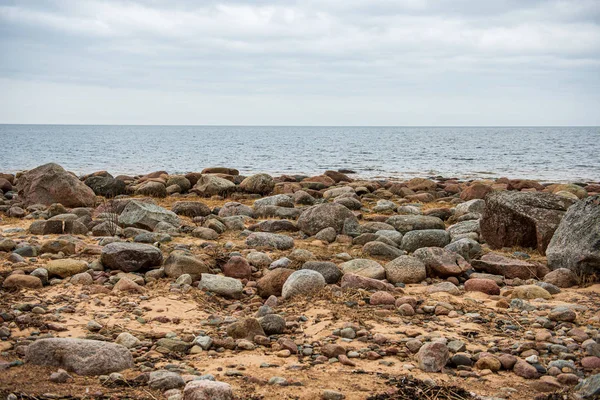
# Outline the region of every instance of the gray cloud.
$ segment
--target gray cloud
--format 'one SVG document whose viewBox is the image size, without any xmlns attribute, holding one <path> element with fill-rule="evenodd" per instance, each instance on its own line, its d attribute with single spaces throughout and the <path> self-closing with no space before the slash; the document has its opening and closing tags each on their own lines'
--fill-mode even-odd
<svg viewBox="0 0 600 400">
<path fill-rule="evenodd" d="M 121 1 L 47 0 L 43 1 L 0 1 L 0 89 L 4 94 L 0 100 L 0 122 L 258 124 L 494 125 L 551 124 L 571 125 L 600 124 L 600 3 L 596 0 L 563 1 L 395 0 L 247 1 Z"/>
</svg>

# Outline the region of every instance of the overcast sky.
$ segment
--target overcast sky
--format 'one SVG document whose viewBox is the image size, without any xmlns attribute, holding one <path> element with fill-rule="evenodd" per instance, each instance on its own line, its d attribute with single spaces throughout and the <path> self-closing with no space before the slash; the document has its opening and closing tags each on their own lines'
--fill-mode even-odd
<svg viewBox="0 0 600 400">
<path fill-rule="evenodd" d="M 175 0 L 95 1 L 79 0 L 0 0 L 0 123 L 136 124 L 318 125 L 600 125 L 600 0 L 537 1 L 531 0 L 335 0 L 289 1 L 278 0 L 216 1 Z"/>
</svg>

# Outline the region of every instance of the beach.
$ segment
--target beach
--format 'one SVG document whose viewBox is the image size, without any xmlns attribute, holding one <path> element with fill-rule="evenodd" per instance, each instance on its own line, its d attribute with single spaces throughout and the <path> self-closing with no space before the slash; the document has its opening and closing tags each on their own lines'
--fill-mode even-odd
<svg viewBox="0 0 600 400">
<path fill-rule="evenodd" d="M 472 181 L 454 179 L 364 180 L 336 170 L 313 176 L 257 174 L 243 177 L 236 168 L 216 167 L 180 176 L 161 171 L 135 176 L 113 176 L 105 170 L 79 177 L 53 163 L 18 174 L 0 174 L 0 274 L 2 297 L 0 301 L 0 366 L 3 376 L 0 394 L 41 398 L 77 398 L 83 394 L 103 398 L 193 398 L 191 393 L 212 393 L 214 399 L 340 399 L 471 398 L 551 399 L 554 393 L 583 396 L 600 391 L 595 375 L 600 368 L 600 286 L 594 279 L 599 267 L 594 238 L 600 225 L 600 182 L 543 184 L 536 181 L 504 178 Z"/>
</svg>

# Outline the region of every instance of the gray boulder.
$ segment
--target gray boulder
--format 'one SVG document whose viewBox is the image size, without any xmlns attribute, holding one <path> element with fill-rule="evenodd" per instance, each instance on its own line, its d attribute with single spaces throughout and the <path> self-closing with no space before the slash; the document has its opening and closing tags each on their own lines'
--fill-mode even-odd
<svg viewBox="0 0 600 400">
<path fill-rule="evenodd" d="M 403 234 L 414 230 L 437 229 L 445 229 L 444 221 L 437 217 L 418 215 L 396 215 L 387 219 L 385 222 L 391 225 L 398 231 Z"/>
<path fill-rule="evenodd" d="M 392 283 L 399 283 L 412 284 L 422 282 L 426 277 L 426 267 L 424 263 L 416 257 L 405 255 L 403 255 L 387 263 L 384 267 L 386 279 Z"/>
<path fill-rule="evenodd" d="M 111 243 L 104 247 L 101 252 L 101 261 L 104 266 L 113 270 L 120 270 L 126 272 L 133 272 L 141 270 L 147 270 L 160 267 L 163 260 L 162 252 L 157 248 L 151 245 L 135 243 L 119 242 Z"/>
<path fill-rule="evenodd" d="M 281 250 L 288 250 L 294 246 L 294 241 L 291 237 L 283 235 L 273 233 L 261 232 L 256 232 L 249 235 L 246 240 L 246 245 L 250 247 L 259 248 L 267 248 Z"/>
<path fill-rule="evenodd" d="M 181 376 L 177 373 L 166 370 L 158 370 L 150 372 L 149 376 L 148 385 L 150 388 L 164 391 L 181 387 L 185 387 L 185 382 Z"/>
<path fill-rule="evenodd" d="M 447 231 L 439 229 L 427 229 L 423 230 L 418 230 L 407 232 L 402 239 L 402 248 L 408 252 L 413 252 L 418 249 L 424 247 L 443 247 L 450 243 L 450 235 Z"/>
<path fill-rule="evenodd" d="M 26 354 L 26 362 L 38 365 L 57 367 L 72 371 L 80 375 L 102 375 L 120 371 L 134 367 L 133 359 L 128 349 L 121 345 L 103 341 L 69 338 L 48 338 L 37 340 L 27 347 Z"/>
<path fill-rule="evenodd" d="M 111 198 L 116 196 L 121 195 L 126 193 L 126 186 L 124 182 L 116 179 L 111 176 L 91 176 L 84 181 L 85 185 L 91 188 L 96 195 L 98 195 Z"/>
<path fill-rule="evenodd" d="M 354 259 L 341 264 L 340 267 L 344 274 L 352 274 L 368 278 L 377 279 L 385 279 L 385 271 L 383 267 L 377 262 L 373 260 L 367 259 Z"/>
<path fill-rule="evenodd" d="M 263 173 L 258 174 L 245 178 L 240 184 L 240 188 L 246 192 L 256 194 L 262 194 L 262 195 L 270 193 L 273 190 L 275 183 L 273 179 L 270 175 Z"/>
<path fill-rule="evenodd" d="M 282 295 L 284 299 L 287 299 L 295 296 L 311 294 L 325 287 L 326 282 L 322 274 L 316 271 L 306 269 L 302 269 L 294 272 L 288 277 L 283 286 L 282 291 Z"/>
<path fill-rule="evenodd" d="M 476 241 L 472 239 L 466 238 L 462 238 L 451 243 L 444 247 L 446 250 L 454 252 L 461 255 L 465 260 L 470 261 L 479 257 L 482 253 L 482 248 L 480 244 Z"/>
<path fill-rule="evenodd" d="M 201 202 L 195 201 L 178 201 L 173 204 L 172 210 L 175 214 L 180 215 L 186 216 L 192 218 L 199 216 L 206 216 L 211 214 L 211 209 L 205 204 Z"/>
<path fill-rule="evenodd" d="M 178 216 L 173 212 L 165 209 L 155 204 L 135 200 L 128 202 L 118 219 L 120 225 L 127 227 L 132 227 L 144 229 L 152 231 L 160 222 L 164 222 L 175 227 L 179 227 L 181 222 Z"/>
<path fill-rule="evenodd" d="M 358 221 L 355 215 L 346 207 L 340 204 L 332 203 L 326 203 L 313 206 L 306 209 L 299 217 L 297 223 L 298 228 L 306 234 L 312 236 L 324 229 L 330 227 L 335 229 L 338 234 L 343 232 L 346 219 L 352 223 L 358 225 Z"/>
<path fill-rule="evenodd" d="M 228 180 L 215 175 L 207 174 L 202 174 L 199 178 L 195 186 L 191 191 L 196 193 L 202 196 L 209 197 L 215 195 L 224 195 L 234 191 L 236 187 L 234 183 Z"/>
<path fill-rule="evenodd" d="M 320 261 L 308 261 L 303 264 L 302 269 L 306 269 L 316 271 L 320 273 L 328 284 L 334 284 L 338 282 L 341 278 L 343 274 L 336 264 L 332 262 Z"/>
<path fill-rule="evenodd" d="M 559 225 L 550 242 L 546 252 L 548 265 L 551 269 L 566 268 L 576 273 L 591 274 L 600 272 L 600 196 L 596 195 L 578 202 L 569 208 Z"/>
<path fill-rule="evenodd" d="M 205 273 L 201 273 L 201 280 L 198 286 L 199 289 L 212 292 L 222 296 L 233 298 L 237 298 L 241 296 L 243 288 L 243 285 L 240 280 L 223 276 Z"/>
</svg>

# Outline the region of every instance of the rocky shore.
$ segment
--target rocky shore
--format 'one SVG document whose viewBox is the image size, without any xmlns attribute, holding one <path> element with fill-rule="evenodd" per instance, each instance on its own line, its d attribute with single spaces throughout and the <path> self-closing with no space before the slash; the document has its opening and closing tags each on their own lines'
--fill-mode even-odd
<svg viewBox="0 0 600 400">
<path fill-rule="evenodd" d="M 112 176 L 106 170 L 79 178 L 53 163 L 20 174 L 0 174 L 0 397 L 9 399 L 114 398 L 189 400 L 290 399 L 600 399 L 600 182 L 553 184 L 506 179 L 470 181 L 436 178 L 415 178 L 408 181 L 368 181 L 352 178 L 352 171 L 326 171 L 322 176 L 241 176 L 236 169 L 219 167 L 180 176 L 158 171 L 142 176 Z"/>
</svg>

